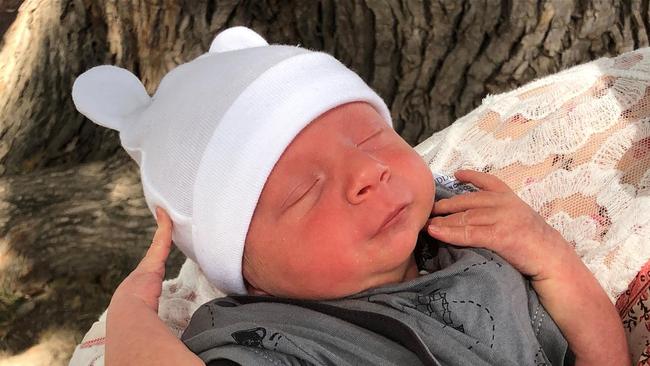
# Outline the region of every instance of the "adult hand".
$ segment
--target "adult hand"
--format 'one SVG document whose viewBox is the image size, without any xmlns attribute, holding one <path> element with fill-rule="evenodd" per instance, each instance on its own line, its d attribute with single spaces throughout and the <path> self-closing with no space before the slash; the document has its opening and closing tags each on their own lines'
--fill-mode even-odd
<svg viewBox="0 0 650 366">
<path fill-rule="evenodd" d="M 157 208 L 156 212 L 158 228 L 155 233 L 151 244 L 147 252 L 136 268 L 125 278 L 117 288 L 112 297 L 110 306 L 120 302 L 131 303 L 131 301 L 140 301 L 153 311 L 157 313 L 158 309 L 158 303 L 162 288 L 162 283 L 165 273 L 165 263 L 170 251 L 172 240 L 172 225 L 171 220 L 166 212 L 162 208 Z"/>
<path fill-rule="evenodd" d="M 117 365 L 121 366 L 140 365 L 204 365 L 203 361 L 186 347 L 158 316 L 158 308 L 165 271 L 165 263 L 171 247 L 172 237 L 172 222 L 164 210 L 156 209 L 158 228 L 155 233 L 151 245 L 146 254 L 135 269 L 126 277 L 116 290 L 107 311 L 106 334 L 105 365 L 110 366 Z"/>
<path fill-rule="evenodd" d="M 561 261 L 563 251 L 570 247 L 559 232 L 546 223 L 544 219 L 519 197 L 502 181 L 494 175 L 470 170 L 460 170 L 454 174 L 459 181 L 471 183 L 482 190 L 454 196 L 448 199 L 443 199 L 435 203 L 433 209 L 434 216 L 448 214 L 447 216 L 437 216 L 429 220 L 428 233 L 439 240 L 461 246 L 488 248 L 496 252 L 523 274 L 531 276 L 533 280 L 541 280 L 552 274 L 551 260 Z"/>
</svg>

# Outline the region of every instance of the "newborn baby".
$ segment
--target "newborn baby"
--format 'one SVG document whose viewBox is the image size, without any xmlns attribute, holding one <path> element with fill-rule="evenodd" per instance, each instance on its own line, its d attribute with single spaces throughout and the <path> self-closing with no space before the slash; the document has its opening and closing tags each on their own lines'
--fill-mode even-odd
<svg viewBox="0 0 650 366">
<path fill-rule="evenodd" d="M 572 364 L 576 361 L 563 336 L 521 274 L 494 252 L 481 249 L 460 249 L 432 240 L 436 238 L 463 245 L 478 245 L 497 249 L 533 279 L 533 285 L 546 299 L 546 303 L 576 336 L 575 344 L 590 344 L 589 357 L 596 355 L 586 334 L 605 330 L 577 320 L 590 311 L 580 302 L 590 300 L 579 295 L 575 287 L 594 286 L 595 282 L 563 238 L 511 192 L 504 183 L 489 174 L 467 171 L 459 173 L 484 191 L 434 202 L 433 176 L 418 154 L 393 130 L 369 104 L 356 102 L 336 107 L 315 119 L 289 144 L 269 176 L 254 213 L 244 247 L 243 272 L 249 294 L 273 297 L 235 296 L 217 299 L 197 309 L 182 339 L 189 348 L 211 364 L 273 365 L 282 364 L 482 365 Z M 614 328 L 621 349 L 621 327 L 611 304 L 607 304 Z M 609 353 L 611 364 L 624 364 L 626 354 Z M 609 362 L 602 354 L 595 357 L 601 365 Z M 579 273 L 570 283 L 564 273 Z M 423 232 L 430 224 L 440 228 Z M 449 214 L 430 218 L 431 213 Z M 343 300 L 305 301 L 343 298 Z"/>
<path fill-rule="evenodd" d="M 356 102 L 339 106 L 314 119 L 289 145 L 273 169 L 264 187 L 251 222 L 244 249 L 243 270 L 249 294 L 274 296 L 261 298 L 234 296 L 216 299 L 198 309 L 182 337 L 183 341 L 205 361 L 228 360 L 244 365 L 301 364 L 435 365 L 439 364 L 506 365 L 571 363 L 572 356 L 563 337 L 520 274 L 495 254 L 485 250 L 455 249 L 423 238 L 415 245 L 432 212 L 434 192 L 433 176 L 422 159 L 382 118 L 369 104 Z M 324 302 L 298 301 L 294 299 L 342 299 Z M 408 337 L 400 333 L 414 333 L 418 337 Z M 420 277 L 420 270 L 433 273 Z M 531 221 L 531 230 L 538 229 Z"/>
<path fill-rule="evenodd" d="M 463 170 L 455 176 L 480 190 L 434 202 L 435 182 L 423 159 L 393 130 L 387 106 L 360 78 L 328 55 L 290 46 L 269 46 L 258 34 L 240 26 L 220 33 L 208 52 L 164 77 L 154 97 L 149 97 L 137 78 L 124 70 L 106 66 L 91 70 L 76 80 L 73 95 L 77 108 L 95 122 L 120 131 L 121 144 L 140 166 L 144 193 L 150 209 L 156 209 L 159 228 L 147 256 L 116 290 L 107 312 L 106 363 L 125 364 L 303 364 L 474 364 L 572 364 L 624 365 L 628 357 L 621 325 L 612 303 L 566 241 L 501 181 L 490 174 Z M 164 265 L 172 238 L 178 247 L 198 264 L 212 284 L 231 296 L 210 301 L 195 312 L 180 341 L 171 335 L 156 315 Z"/>
</svg>

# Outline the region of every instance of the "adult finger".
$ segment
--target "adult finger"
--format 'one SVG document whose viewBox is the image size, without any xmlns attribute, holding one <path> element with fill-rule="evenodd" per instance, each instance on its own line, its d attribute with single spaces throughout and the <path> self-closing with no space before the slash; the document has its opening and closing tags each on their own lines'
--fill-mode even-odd
<svg viewBox="0 0 650 366">
<path fill-rule="evenodd" d="M 510 192 L 511 190 L 507 184 L 497 177 L 491 174 L 481 172 L 472 170 L 459 170 L 455 173 L 455 177 L 459 180 L 463 182 L 468 182 L 476 186 L 477 188 L 488 191 L 501 192 Z"/>
<path fill-rule="evenodd" d="M 477 208 L 451 214 L 447 216 L 437 216 L 427 221 L 427 225 L 442 226 L 453 226 L 476 225 L 494 225 L 498 220 L 498 212 L 491 208 Z"/>
<path fill-rule="evenodd" d="M 156 209 L 157 222 L 158 226 L 153 238 L 151 244 L 144 257 L 141 261 L 136 269 L 140 271 L 162 273 L 164 276 L 164 269 L 165 263 L 171 249 L 172 237 L 172 225 L 171 220 L 165 211 L 160 208 Z"/>
<path fill-rule="evenodd" d="M 429 226 L 427 229 L 428 233 L 433 237 L 444 242 L 461 246 L 476 247 L 484 247 L 489 248 L 490 244 L 494 242 L 494 225 L 478 226 L 467 225 L 463 226 Z"/>
<path fill-rule="evenodd" d="M 454 213 L 477 208 L 493 207 L 497 205 L 498 194 L 486 191 L 480 191 L 476 192 L 472 192 L 460 194 L 449 198 L 439 200 L 434 203 L 432 213 L 436 215 Z"/>
</svg>

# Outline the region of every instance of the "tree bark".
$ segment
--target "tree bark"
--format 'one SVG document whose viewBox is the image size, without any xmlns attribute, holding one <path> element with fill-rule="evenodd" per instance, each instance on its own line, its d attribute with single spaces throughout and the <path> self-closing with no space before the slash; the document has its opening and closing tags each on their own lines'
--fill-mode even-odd
<svg viewBox="0 0 650 366">
<path fill-rule="evenodd" d="M 248 25 L 272 43 L 295 44 L 330 53 L 361 75 L 389 104 L 397 131 L 413 146 L 476 107 L 486 95 L 507 91 L 534 79 L 598 57 L 614 55 L 648 45 L 649 0 L 618 2 L 591 0 L 540 0 L 532 1 L 484 0 L 453 0 L 427 1 L 411 0 L 217 1 L 107 0 L 28 0 L 0 3 L 0 32 L 4 32 L 0 47 L 0 216 L 0 349 L 14 354 L 34 344 L 42 330 L 54 327 L 72 327 L 78 340 L 109 302 L 111 292 L 142 255 L 153 234 L 155 223 L 146 209 L 135 164 L 120 148 L 117 133 L 91 123 L 75 111 L 69 92 L 75 77 L 92 66 L 109 63 L 129 69 L 139 76 L 151 94 L 163 75 L 176 66 L 204 53 L 219 30 L 236 25 Z M 170 268 L 177 269 L 183 257 L 177 253 Z"/>
<path fill-rule="evenodd" d="M 34 343 L 40 332 L 47 330 L 73 330 L 78 340 L 107 306 L 113 291 L 128 272 L 134 268 L 151 241 L 156 225 L 144 201 L 138 170 L 136 164 L 124 164 L 126 153 L 120 152 L 108 160 L 81 164 L 75 167 L 63 169 L 56 167 L 48 168 L 25 174 L 0 177 L 0 236 L 0 343 L 10 351 L 17 351 Z M 185 257 L 175 248 L 167 265 L 168 278 L 174 277 Z"/>
</svg>

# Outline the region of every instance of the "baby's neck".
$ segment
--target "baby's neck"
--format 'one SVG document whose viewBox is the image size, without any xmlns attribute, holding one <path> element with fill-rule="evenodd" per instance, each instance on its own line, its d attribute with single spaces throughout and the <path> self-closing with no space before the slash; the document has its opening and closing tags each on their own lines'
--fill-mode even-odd
<svg viewBox="0 0 650 366">
<path fill-rule="evenodd" d="M 414 255 L 411 255 L 409 261 L 408 266 L 406 270 L 403 278 L 401 282 L 409 281 L 410 280 L 419 277 L 419 270 Z"/>
</svg>

